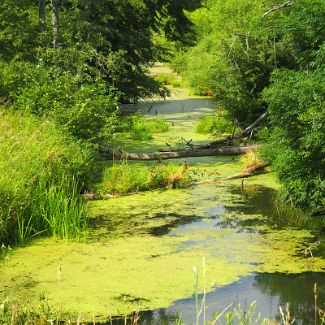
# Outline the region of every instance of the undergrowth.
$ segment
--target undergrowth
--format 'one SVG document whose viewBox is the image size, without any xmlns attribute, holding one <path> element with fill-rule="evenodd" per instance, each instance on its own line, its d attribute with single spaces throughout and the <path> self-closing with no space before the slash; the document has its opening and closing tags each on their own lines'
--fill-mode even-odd
<svg viewBox="0 0 325 325">
<path fill-rule="evenodd" d="M 86 227 L 85 204 L 80 197 L 80 193 L 91 167 L 91 151 L 84 143 L 65 137 L 55 125 L 46 119 L 41 119 L 24 114 L 4 112 L 0 112 L 0 127 L 1 131 L 0 142 L 0 243 L 23 244 L 28 240 L 40 234 L 53 235 L 61 238 L 80 237 Z"/>
<path fill-rule="evenodd" d="M 105 169 L 103 174 L 103 178 L 101 182 L 98 186 L 98 191 L 102 194 L 121 194 L 170 187 L 183 187 L 190 184 L 190 177 L 187 172 L 188 165 L 186 163 L 182 164 L 170 163 L 172 162 L 164 163 L 160 163 L 152 165 L 132 164 L 125 160 L 114 161 L 113 164 Z"/>
</svg>

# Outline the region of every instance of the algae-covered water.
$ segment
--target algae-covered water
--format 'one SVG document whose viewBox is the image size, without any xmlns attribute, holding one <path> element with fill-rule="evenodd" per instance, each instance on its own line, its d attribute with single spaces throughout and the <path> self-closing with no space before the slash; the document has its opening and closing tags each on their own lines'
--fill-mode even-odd
<svg viewBox="0 0 325 325">
<path fill-rule="evenodd" d="M 240 180 L 197 185 L 187 189 L 174 189 L 148 192 L 89 203 L 89 228 L 88 237 L 83 243 L 67 242 L 48 238 L 37 240 L 27 247 L 16 249 L 9 254 L 0 267 L 0 298 L 13 297 L 36 305 L 41 295 L 45 295 L 53 309 L 84 315 L 85 320 L 105 321 L 111 316 L 129 314 L 133 311 L 148 311 L 141 314 L 141 323 L 146 324 L 173 324 L 176 313 L 181 313 L 183 321 L 193 322 L 195 311 L 193 266 L 199 275 L 198 293 L 207 292 L 208 317 L 232 303 L 234 307 L 240 303 L 244 309 L 257 299 L 257 309 L 264 317 L 279 318 L 278 306 L 289 303 L 298 324 L 309 324 L 313 310 L 313 284 L 319 282 L 319 304 L 325 302 L 325 270 L 324 245 L 313 245 L 319 238 L 317 232 L 312 231 L 313 223 L 299 212 L 281 205 L 276 199 L 279 186 L 274 175 L 270 173 L 245 180 L 243 187 Z M 176 143 L 175 134 L 193 139 L 195 143 L 209 140 L 207 136 L 197 136 L 193 130 L 194 120 L 212 110 L 212 100 L 195 98 L 175 108 L 175 102 L 159 103 L 158 113 L 172 120 L 175 128 L 164 136 L 158 135 L 144 146 L 131 141 L 124 144 L 127 148 L 138 146 L 138 150 L 161 147 L 165 141 Z M 217 175 L 221 176 L 234 174 L 243 167 L 239 161 L 230 157 L 187 158 L 193 180 Z M 311 245 L 313 257 L 303 252 Z M 138 108 L 144 112 L 144 103 Z M 203 259 L 206 269 L 204 273 Z"/>
</svg>

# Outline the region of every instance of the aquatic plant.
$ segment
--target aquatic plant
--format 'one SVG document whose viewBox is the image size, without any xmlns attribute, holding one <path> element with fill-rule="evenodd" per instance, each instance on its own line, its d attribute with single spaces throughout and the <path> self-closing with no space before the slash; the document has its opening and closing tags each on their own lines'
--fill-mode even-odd
<svg viewBox="0 0 325 325">
<path fill-rule="evenodd" d="M 163 133 L 168 131 L 170 126 L 168 122 L 163 119 L 159 118 L 149 119 L 151 120 L 143 119 L 139 114 L 135 113 L 137 114 L 132 114 L 127 116 L 121 117 L 119 124 L 120 125 L 116 128 L 116 132 L 125 132 L 129 133 L 132 139 L 137 140 L 143 140 L 147 141 L 153 138 L 152 134 Z"/>
<path fill-rule="evenodd" d="M 174 88 L 180 88 L 182 85 L 182 80 L 175 75 L 176 74 L 168 73 L 160 73 L 155 76 L 155 79 L 163 84 L 168 86 L 168 85 L 173 87 Z"/>
<path fill-rule="evenodd" d="M 188 164 L 184 163 L 185 164 L 170 163 L 172 162 L 153 164 L 154 165 L 134 164 L 130 163 L 126 160 L 122 160 L 120 161 L 114 161 L 112 165 L 106 168 L 104 171 L 102 180 L 98 187 L 99 192 L 113 194 L 122 194 L 134 192 L 143 191 L 161 188 L 173 187 L 173 188 L 186 186 L 190 184 L 190 178 L 187 172 Z"/>
</svg>

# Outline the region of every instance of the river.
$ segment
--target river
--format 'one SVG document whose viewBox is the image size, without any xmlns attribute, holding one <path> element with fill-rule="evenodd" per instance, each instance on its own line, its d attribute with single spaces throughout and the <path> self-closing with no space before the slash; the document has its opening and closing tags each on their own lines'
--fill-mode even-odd
<svg viewBox="0 0 325 325">
<path fill-rule="evenodd" d="M 279 186 L 273 173 L 248 178 L 242 187 L 241 180 L 198 185 L 185 189 L 160 190 L 89 203 L 89 233 L 84 242 L 69 242 L 48 238 L 37 239 L 28 246 L 10 252 L 0 268 L 0 298 L 13 297 L 35 304 L 43 294 L 54 309 L 77 314 L 82 313 L 87 321 L 95 318 L 98 323 L 113 316 L 129 314 L 135 310 L 140 312 L 140 324 L 174 324 L 176 315 L 181 315 L 182 320 L 188 324 L 195 321 L 195 299 L 194 295 L 195 275 L 198 276 L 197 292 L 201 301 L 206 291 L 207 319 L 211 319 L 216 311 L 220 312 L 230 305 L 228 311 L 236 309 L 240 303 L 243 312 L 256 300 L 256 314 L 261 312 L 261 318 L 279 319 L 279 305 L 284 308 L 288 304 L 297 324 L 312 324 L 314 312 L 314 283 L 318 282 L 318 303 L 320 308 L 325 300 L 325 254 L 324 243 L 312 250 L 313 257 L 303 252 L 319 239 L 317 232 L 303 228 L 314 228 L 309 219 L 300 212 L 278 202 L 277 195 Z M 209 98 L 194 98 L 178 93 L 169 101 L 144 102 L 123 109 L 132 110 L 137 109 L 147 118 L 159 116 L 170 122 L 172 126 L 168 133 L 156 135 L 153 140 L 141 142 L 124 138 L 123 147 L 137 152 L 151 151 L 169 144 L 176 145 L 191 139 L 195 144 L 210 141 L 210 136 L 196 134 L 194 130 L 195 122 L 200 116 L 213 113 L 214 105 Z M 231 157 L 188 158 L 193 180 L 218 175 L 226 176 L 237 172 L 243 167 L 240 161 Z M 124 321 L 115 320 L 116 324 Z"/>
</svg>

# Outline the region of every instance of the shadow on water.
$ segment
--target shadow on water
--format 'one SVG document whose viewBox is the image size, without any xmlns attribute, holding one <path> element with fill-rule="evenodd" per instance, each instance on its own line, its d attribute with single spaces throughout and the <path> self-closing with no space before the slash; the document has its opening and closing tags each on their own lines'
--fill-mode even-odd
<svg viewBox="0 0 325 325">
<path fill-rule="evenodd" d="M 262 273 L 241 278 L 238 282 L 217 289 L 213 292 L 206 295 L 206 303 L 207 309 L 206 316 L 207 320 L 211 320 L 215 312 L 222 312 L 228 305 L 233 304 L 228 311 L 233 311 L 240 305 L 243 312 L 247 310 L 253 301 L 257 301 L 257 306 L 255 311 L 256 319 L 259 312 L 262 319 L 266 318 L 277 321 L 281 320 L 279 305 L 284 310 L 288 304 L 291 315 L 295 318 L 294 324 L 303 325 L 309 325 L 314 323 L 314 309 L 315 311 L 313 287 L 315 283 L 321 284 L 325 282 L 325 273 L 304 273 L 295 275 Z M 175 320 L 181 315 L 182 321 L 186 324 L 191 324 L 195 320 L 196 310 L 195 298 L 194 295 L 190 298 L 177 301 L 169 308 L 143 312 L 139 313 L 140 319 L 139 324 L 147 325 L 164 324 L 175 324 Z M 318 297 L 319 302 L 325 301 L 325 289 L 319 286 Z M 113 324 L 117 325 L 124 324 L 124 320 L 115 319 Z M 203 295 L 199 295 L 199 301 L 202 301 Z M 317 304 L 318 308 L 324 308 L 324 306 Z"/>
<path fill-rule="evenodd" d="M 145 233 L 155 236 L 162 236 L 170 233 L 174 229 L 189 224 L 195 223 L 202 219 L 202 216 L 196 215 L 185 215 L 173 212 L 168 212 L 164 213 L 148 214 L 144 213 L 141 219 L 139 219 L 137 214 L 128 216 L 128 218 L 108 218 L 104 215 L 99 215 L 90 219 L 89 223 L 90 235 L 97 237 L 97 231 L 101 231 L 101 237 L 112 236 L 115 232 L 118 236 L 123 233 L 123 236 L 132 236 Z M 156 226 L 152 225 L 152 220 L 163 219 L 163 225 Z"/>
<path fill-rule="evenodd" d="M 274 189 L 259 185 L 247 185 L 242 187 L 238 186 L 229 186 L 229 192 L 233 197 L 232 204 L 230 205 L 225 204 L 226 213 L 225 218 L 220 220 L 219 225 L 221 227 L 242 228 L 250 228 L 255 226 L 266 225 L 273 228 L 282 229 L 288 227 L 299 229 L 304 229 L 317 230 L 321 229 L 322 220 L 318 220 L 310 218 L 302 211 L 284 203 L 279 196 L 278 192 Z M 249 216 L 252 218 L 241 218 L 242 215 Z"/>
<path fill-rule="evenodd" d="M 175 213 L 163 214 L 165 213 L 160 213 L 155 216 L 155 218 L 160 218 L 173 217 L 174 219 L 173 221 L 163 226 L 159 227 L 152 228 L 148 230 L 148 233 L 155 236 L 162 236 L 170 233 L 173 229 L 189 224 L 196 222 L 197 222 L 202 219 L 202 216 L 194 215 L 188 215 L 185 217 L 179 214 Z"/>
</svg>

